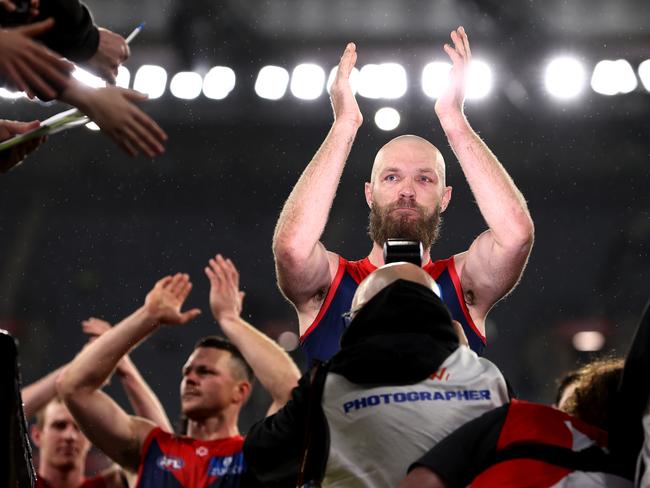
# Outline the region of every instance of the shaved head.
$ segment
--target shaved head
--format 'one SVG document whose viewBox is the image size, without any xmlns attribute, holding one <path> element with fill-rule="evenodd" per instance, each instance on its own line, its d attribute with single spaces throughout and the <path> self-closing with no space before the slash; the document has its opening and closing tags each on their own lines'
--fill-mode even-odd
<svg viewBox="0 0 650 488">
<path fill-rule="evenodd" d="M 404 262 L 390 263 L 378 269 L 372 273 L 360 284 L 355 293 L 352 301 L 351 310 L 357 310 L 362 307 L 367 303 L 382 290 L 394 282 L 400 279 L 411 281 L 431 289 L 434 293 L 438 294 L 438 286 L 428 273 L 421 268 L 413 264 Z"/>
<path fill-rule="evenodd" d="M 444 187 L 445 181 L 445 163 L 442 155 L 436 147 L 424 138 L 414 135 L 402 135 L 393 139 L 384 145 L 378 152 L 373 163 L 371 175 L 371 185 L 375 182 L 377 176 L 386 164 L 388 164 L 397 156 L 404 157 L 425 163 L 429 163 L 433 165 Z"/>
</svg>

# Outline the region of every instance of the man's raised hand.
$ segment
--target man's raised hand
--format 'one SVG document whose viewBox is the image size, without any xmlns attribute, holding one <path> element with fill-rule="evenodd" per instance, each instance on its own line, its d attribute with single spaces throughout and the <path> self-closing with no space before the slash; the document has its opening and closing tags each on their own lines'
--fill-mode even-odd
<svg viewBox="0 0 650 488">
<path fill-rule="evenodd" d="M 350 84 L 350 76 L 355 65 L 357 58 L 356 47 L 354 43 L 348 43 L 342 56 L 339 64 L 335 78 L 330 90 L 330 96 L 334 113 L 335 121 L 347 121 L 353 123 L 357 128 L 362 124 L 363 118 Z"/>
<path fill-rule="evenodd" d="M 192 320 L 200 314 L 200 309 L 192 309 L 181 313 L 181 308 L 192 288 L 192 285 L 189 280 L 189 275 L 178 273 L 173 276 L 168 276 L 158 281 L 152 290 L 147 294 L 144 307 L 148 315 L 158 324 L 163 324 L 176 325 L 185 324 Z"/>
<path fill-rule="evenodd" d="M 439 118 L 450 115 L 462 114 L 465 96 L 466 80 L 468 70 L 471 60 L 471 52 L 467 35 L 463 27 L 461 26 L 451 32 L 451 39 L 454 45 L 445 44 L 444 49 L 450 58 L 453 64 L 449 76 L 449 82 L 447 88 L 440 98 L 436 101 L 435 110 Z"/>
<path fill-rule="evenodd" d="M 101 319 L 93 317 L 87 319 L 82 321 L 82 327 L 83 333 L 89 337 L 89 342 L 97 338 L 112 327 L 110 323 Z"/>
<path fill-rule="evenodd" d="M 210 282 L 210 306 L 215 319 L 220 322 L 224 319 L 229 318 L 237 318 L 241 315 L 243 300 L 245 293 L 239 290 L 239 273 L 230 259 L 224 259 L 219 253 L 214 258 L 209 260 L 209 264 L 205 269 L 205 273 Z"/>
</svg>

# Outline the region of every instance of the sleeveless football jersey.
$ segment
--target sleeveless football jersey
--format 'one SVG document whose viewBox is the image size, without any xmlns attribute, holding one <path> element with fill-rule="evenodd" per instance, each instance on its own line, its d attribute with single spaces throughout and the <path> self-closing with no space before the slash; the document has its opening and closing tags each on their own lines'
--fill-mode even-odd
<svg viewBox="0 0 650 488">
<path fill-rule="evenodd" d="M 148 436 L 143 447 L 140 467 L 138 473 L 137 488 L 238 488 L 246 469 L 242 449 L 244 440 L 242 436 L 206 441 L 183 436 L 178 436 L 163 431 L 156 427 Z"/>
<path fill-rule="evenodd" d="M 371 273 L 377 269 L 367 257 L 359 261 L 349 261 L 339 256 L 339 268 L 315 320 L 300 338 L 302 347 L 307 356 L 308 366 L 315 360 L 328 361 L 339 349 L 340 338 L 345 328 L 345 322 L 342 315 L 350 310 L 353 296 L 359 284 Z M 458 274 L 455 268 L 454 257 L 427 263 L 423 268 L 436 282 L 440 289 L 442 299 L 450 311 L 452 318 L 460 322 L 468 339 L 470 348 L 480 355 L 486 346 L 486 339 L 473 322 L 466 305 Z"/>
</svg>

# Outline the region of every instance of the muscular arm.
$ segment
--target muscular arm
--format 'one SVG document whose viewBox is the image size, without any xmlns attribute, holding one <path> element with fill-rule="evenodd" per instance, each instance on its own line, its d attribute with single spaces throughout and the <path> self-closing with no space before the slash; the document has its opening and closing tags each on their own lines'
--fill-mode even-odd
<svg viewBox="0 0 650 488">
<path fill-rule="evenodd" d="M 21 390 L 21 394 L 25 416 L 28 420 L 32 417 L 41 409 L 51 401 L 56 395 L 56 380 L 58 376 L 62 371 L 64 367 L 63 365 L 35 382 L 25 387 Z"/>
<path fill-rule="evenodd" d="M 173 432 L 173 428 L 165 411 L 157 396 L 142 376 L 135 365 L 128 356 L 125 356 L 118 367 L 117 372 L 130 404 L 137 416 L 150 420 L 167 432 Z"/>
<path fill-rule="evenodd" d="M 99 389 L 116 366 L 119 359 L 158 328 L 163 323 L 184 324 L 200 313 L 196 310 L 181 313 L 179 309 L 192 288 L 186 275 L 178 275 L 160 280 L 146 298 L 145 305 L 94 341 L 81 351 L 57 381 L 57 390 L 89 439 L 117 463 L 132 471 L 137 467 L 141 447 L 148 434 L 156 425 L 151 421 L 129 415 L 107 395 Z"/>
<path fill-rule="evenodd" d="M 130 404 L 136 415 L 150 420 L 163 429 L 169 432 L 173 431 L 172 427 L 166 414 L 158 398 L 149 386 L 129 356 L 125 354 L 116 366 L 116 372 L 124 389 Z M 90 317 L 82 322 L 82 328 L 84 333 L 90 337 L 90 341 L 95 340 L 112 328 L 111 324 L 104 320 L 94 317 Z"/>
<path fill-rule="evenodd" d="M 457 256 L 457 264 L 466 300 L 474 318 L 481 323 L 491 307 L 514 287 L 522 274 L 533 243 L 534 227 L 525 200 L 504 168 L 490 150 L 470 126 L 463 112 L 465 72 L 472 58 L 466 33 L 462 27 L 452 33 L 453 47 L 445 44 L 445 50 L 453 62 L 450 85 L 447 91 L 436 103 L 436 112 L 450 144 L 456 156 L 489 229 L 476 238 L 467 252 Z"/>
<path fill-rule="evenodd" d="M 341 59 L 336 78 L 331 89 L 331 97 L 335 118 L 333 125 L 322 145 L 306 168 L 286 201 L 276 226 L 273 244 L 279 286 L 288 299 L 292 301 L 300 315 L 312 313 L 319 308 L 338 264 L 338 258 L 327 251 L 319 240 L 324 230 L 340 178 L 357 131 L 362 122 L 362 117 L 349 84 L 349 77 L 356 61 L 356 47 L 349 43 Z M 315 297 L 320 297 L 316 304 L 312 303 Z M 304 322 L 301 317 L 301 329 Z"/>
<path fill-rule="evenodd" d="M 128 415 L 120 406 L 101 390 L 103 384 L 111 374 L 120 358 L 155 329 L 157 325 L 148 315 L 145 309 L 141 308 L 83 349 L 60 377 L 57 383 L 59 393 L 88 438 L 113 460 L 126 468 L 135 469 L 138 463 L 140 449 L 148 432 L 156 426 L 152 422 Z"/>
<path fill-rule="evenodd" d="M 231 261 L 224 259 L 221 255 L 217 255 L 209 263 L 205 270 L 211 285 L 210 298 L 210 303 L 213 314 L 227 337 L 239 350 L 250 365 L 260 382 L 272 397 L 272 404 L 269 410 L 269 414 L 274 413 L 288 401 L 291 395 L 291 390 L 297 385 L 300 374 L 296 365 L 284 350 L 274 341 L 241 318 L 243 295 L 239 290 L 239 274 Z"/>
</svg>

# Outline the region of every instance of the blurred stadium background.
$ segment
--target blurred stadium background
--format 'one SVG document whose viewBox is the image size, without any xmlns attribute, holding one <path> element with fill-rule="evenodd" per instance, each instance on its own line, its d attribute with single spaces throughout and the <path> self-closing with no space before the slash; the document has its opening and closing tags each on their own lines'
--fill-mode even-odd
<svg viewBox="0 0 650 488">
<path fill-rule="evenodd" d="M 466 26 L 476 64 L 466 109 L 470 122 L 500 159 L 526 197 L 536 226 L 536 242 L 522 283 L 489 314 L 487 357 L 498 363 L 522 398 L 550 403 L 558 374 L 595 355 L 624 355 L 637 317 L 649 295 L 650 189 L 650 57 L 649 4 L 643 0 L 620 2 L 590 0 L 505 3 L 493 1 L 288 0 L 272 2 L 251 1 L 87 0 L 97 23 L 126 36 L 140 21 L 146 23 L 121 74 L 120 83 L 151 94 L 145 108 L 170 135 L 166 154 L 153 161 L 128 158 L 98 132 L 84 128 L 54 136 L 20 167 L 0 179 L 0 325 L 18 337 L 25 385 L 71 359 L 85 342 L 79 322 L 92 315 L 116 322 L 141 304 L 147 291 L 160 276 L 180 270 L 191 274 L 195 286 L 188 303 L 205 311 L 196 322 L 183 328 L 164 328 L 132 355 L 173 419 L 177 417 L 180 370 L 196 339 L 219 330 L 209 315 L 204 265 L 217 251 L 232 258 L 240 269 L 246 296 L 244 317 L 291 350 L 296 347 L 297 320 L 276 287 L 271 245 L 273 227 L 285 198 L 324 137 L 332 118 L 327 92 L 327 81 L 347 41 L 356 41 L 359 55 L 354 83 L 365 120 L 348 161 L 324 238 L 327 247 L 353 259 L 365 256 L 369 248 L 363 186 L 376 150 L 394 136 L 409 132 L 425 137 L 442 149 L 454 195 L 432 256 L 441 258 L 463 250 L 485 226 L 432 109 L 447 62 L 442 46 L 454 26 Z M 42 119 L 66 108 L 57 104 L 35 104 L 4 90 L 0 103 L 3 118 Z M 258 390 L 242 418 L 242 429 L 264 413 L 266 397 Z M 124 398 L 115 380 L 109 389 L 124 404 Z M 77 75 L 94 84 L 93 78 L 80 71 Z"/>
</svg>

